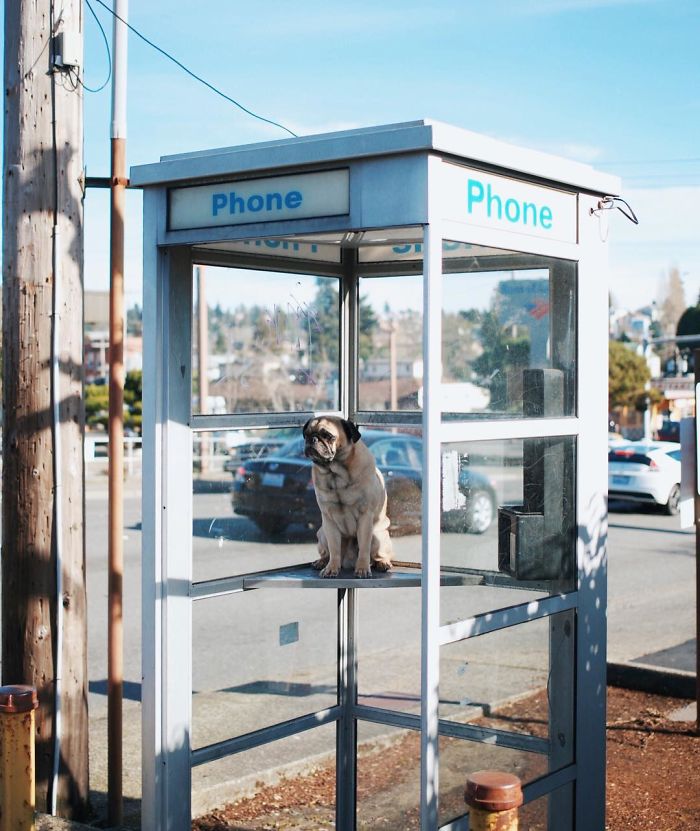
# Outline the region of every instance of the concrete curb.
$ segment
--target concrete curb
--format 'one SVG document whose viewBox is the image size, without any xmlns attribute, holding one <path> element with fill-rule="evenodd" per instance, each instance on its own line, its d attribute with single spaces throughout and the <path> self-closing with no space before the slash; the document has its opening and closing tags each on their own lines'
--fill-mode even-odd
<svg viewBox="0 0 700 831">
<path fill-rule="evenodd" d="M 44 814 L 36 814 L 36 827 L 37 831 L 95 831 L 94 827 L 89 826 L 79 822 L 65 819 Z"/>
<path fill-rule="evenodd" d="M 631 662 L 626 663 L 607 663 L 607 683 L 611 686 L 644 692 L 686 699 L 693 699 L 696 694 L 696 673 L 680 670 L 662 668 Z"/>
</svg>

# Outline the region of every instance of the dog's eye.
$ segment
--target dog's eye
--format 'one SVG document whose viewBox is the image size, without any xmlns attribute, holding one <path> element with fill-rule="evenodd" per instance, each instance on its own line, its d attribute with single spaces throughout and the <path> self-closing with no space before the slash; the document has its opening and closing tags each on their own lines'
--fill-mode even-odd
<svg viewBox="0 0 700 831">
<path fill-rule="evenodd" d="M 319 430 L 319 435 L 322 439 L 327 440 L 332 440 L 335 438 L 334 435 L 325 430 L 321 430 L 320 432 Z"/>
</svg>

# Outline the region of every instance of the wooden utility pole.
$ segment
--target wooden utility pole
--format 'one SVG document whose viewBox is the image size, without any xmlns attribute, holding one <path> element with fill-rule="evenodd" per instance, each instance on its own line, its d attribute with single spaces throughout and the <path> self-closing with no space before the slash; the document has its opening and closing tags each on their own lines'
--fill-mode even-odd
<svg viewBox="0 0 700 831">
<path fill-rule="evenodd" d="M 56 801 L 59 814 L 80 818 L 88 812 L 87 645 L 84 541 L 83 401 L 82 266 L 82 94 L 75 75 L 82 43 L 82 0 L 64 0 L 55 6 L 48 0 L 15 0 L 5 3 L 4 118 L 3 325 L 2 622 L 2 679 L 5 684 L 30 684 L 38 689 L 36 764 L 38 810 L 45 811 Z M 67 36 L 59 46 L 74 68 L 55 69 L 59 32 Z"/>
</svg>

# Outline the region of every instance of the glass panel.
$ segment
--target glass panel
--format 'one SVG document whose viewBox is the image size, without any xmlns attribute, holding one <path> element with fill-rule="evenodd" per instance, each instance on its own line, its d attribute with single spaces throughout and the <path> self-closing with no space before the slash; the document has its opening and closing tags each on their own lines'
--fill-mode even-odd
<svg viewBox="0 0 700 831">
<path fill-rule="evenodd" d="M 464 569 L 500 573 L 500 581 L 553 593 L 575 587 L 575 439 L 571 437 L 548 437 L 517 440 L 501 440 L 444 444 L 442 451 L 442 506 L 441 569 Z"/>
<path fill-rule="evenodd" d="M 570 831 L 573 827 L 573 788 L 571 784 L 567 784 L 549 794 L 521 806 L 518 812 L 518 827 L 530 831 Z M 452 821 L 468 812 L 465 805 L 460 805 L 460 797 L 463 797 L 464 783 L 462 787 L 462 794 L 460 794 L 458 781 L 454 783 L 454 787 L 447 789 L 441 788 L 441 815 L 445 815 L 442 821 L 447 822 Z"/>
<path fill-rule="evenodd" d="M 530 417 L 574 415 L 575 411 L 576 335 L 576 263 L 444 240 L 443 331 L 442 347 L 443 377 L 442 405 L 445 413 L 486 417 Z M 421 410 L 422 402 L 423 275 L 413 273 L 399 276 L 373 276 L 360 278 L 360 329 L 359 406 L 361 410 Z M 405 263 L 414 272 L 422 268 L 422 243 L 409 241 L 360 250 L 360 263 Z"/>
<path fill-rule="evenodd" d="M 376 831 L 380 829 L 400 829 L 404 831 L 417 831 L 420 827 L 420 732 L 395 728 L 375 724 L 359 723 L 358 728 L 357 786 L 357 831 Z"/>
<path fill-rule="evenodd" d="M 268 430 L 193 433 L 193 578 L 195 582 L 308 563 L 317 558 L 316 531 L 320 524 L 320 517 L 311 481 L 311 464 L 304 456 L 300 429 Z"/>
<path fill-rule="evenodd" d="M 576 332 L 576 264 L 537 256 L 493 249 L 479 249 L 460 243 L 445 242 L 443 300 L 443 409 L 445 413 L 471 414 L 481 417 L 532 417 L 573 415 L 575 410 Z"/>
<path fill-rule="evenodd" d="M 204 746 L 333 706 L 337 703 L 337 594 L 333 591 L 316 591 L 268 588 L 197 601 L 193 606 L 193 662 L 192 741 L 195 748 Z"/>
<path fill-rule="evenodd" d="M 550 770 L 555 770 L 573 761 L 573 703 L 574 639 L 573 612 L 567 612 L 445 645 L 441 649 L 440 696 L 440 719 L 461 724 L 476 724 L 507 732 L 547 739 L 551 750 L 544 756 L 549 758 Z"/>
<path fill-rule="evenodd" d="M 194 413 L 298 412 L 319 409 L 339 409 L 339 279 L 290 273 L 267 272 L 228 268 L 199 268 L 195 270 L 192 372 L 193 381 L 192 406 Z M 204 401 L 200 393 L 199 322 L 200 318 L 206 351 L 206 380 Z M 207 315 L 199 315 L 199 295 L 206 299 Z"/>
<path fill-rule="evenodd" d="M 422 379 L 423 371 L 422 350 L 423 328 L 422 298 L 423 284 L 422 275 L 360 278 L 359 326 L 360 330 L 359 403 L 360 410 L 418 410 L 422 405 Z"/>
<path fill-rule="evenodd" d="M 357 592 L 359 629 L 356 645 L 358 657 L 358 704 L 414 714 L 420 713 L 421 598 L 419 588 L 402 589 L 375 589 Z"/>
<path fill-rule="evenodd" d="M 573 809 L 574 801 L 573 784 L 569 783 L 538 799 L 521 806 L 519 813 L 520 826 L 531 831 L 570 831 L 573 827 Z"/>
<path fill-rule="evenodd" d="M 250 750 L 192 769 L 192 798 L 193 816 L 198 816 L 201 828 L 210 827 L 204 820 L 210 820 L 211 828 L 252 829 L 279 829 L 287 827 L 293 817 L 304 827 L 318 829 L 333 828 L 335 824 L 335 724 L 330 724 Z M 215 811 L 215 815 L 208 817 L 201 816 Z"/>
<path fill-rule="evenodd" d="M 439 825 L 443 825 L 465 814 L 467 810 L 464 800 L 464 791 L 467 775 L 485 769 L 503 771 L 517 775 L 524 785 L 546 773 L 546 761 L 545 757 L 519 750 L 481 743 L 476 743 L 450 737 L 441 736 L 439 740 L 440 787 L 439 800 Z M 520 828 L 531 828 L 521 824 Z"/>
</svg>

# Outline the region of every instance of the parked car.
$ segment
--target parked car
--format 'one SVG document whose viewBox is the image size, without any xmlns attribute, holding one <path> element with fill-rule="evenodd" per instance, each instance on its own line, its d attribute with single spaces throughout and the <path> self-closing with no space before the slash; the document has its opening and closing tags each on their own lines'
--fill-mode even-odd
<svg viewBox="0 0 700 831">
<path fill-rule="evenodd" d="M 229 455 L 224 464 L 224 470 L 228 472 L 235 473 L 238 468 L 242 463 L 251 459 L 259 459 L 276 452 L 289 443 L 289 436 L 284 437 L 272 437 L 251 439 L 233 446 L 229 451 Z"/>
<path fill-rule="evenodd" d="M 304 456 L 304 439 L 300 435 L 276 452 L 261 459 L 251 459 L 239 465 L 235 473 L 231 496 L 233 512 L 248 517 L 267 533 L 279 533 L 292 523 L 302 523 L 316 528 L 320 526 L 321 516 L 316 500 L 311 477 L 312 462 Z M 387 511 L 392 535 L 419 530 L 421 526 L 422 462 L 422 440 L 416 436 L 364 428 L 362 435 L 384 477 L 387 493 Z M 473 533 L 484 533 L 495 518 L 496 502 L 493 484 L 483 475 L 466 467 L 459 472 L 459 488 L 467 500 L 464 509 L 459 512 L 459 527 Z M 453 510 L 450 520 L 452 526 L 455 519 Z"/>
<path fill-rule="evenodd" d="M 660 506 L 670 515 L 676 515 L 679 511 L 681 468 L 680 457 L 681 453 L 679 445 L 671 442 L 645 441 L 633 441 L 609 446 L 608 493 L 610 498 L 643 503 Z"/>
<path fill-rule="evenodd" d="M 656 437 L 657 441 L 665 441 L 679 443 L 680 441 L 680 421 L 673 421 L 669 419 L 665 419 L 662 423 L 661 427 L 657 430 Z"/>
</svg>

